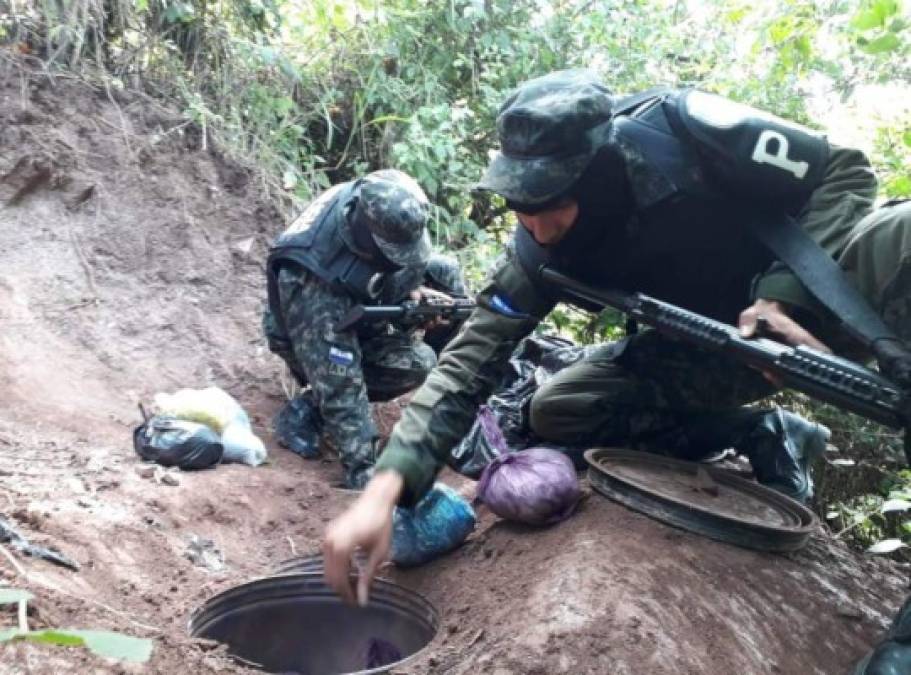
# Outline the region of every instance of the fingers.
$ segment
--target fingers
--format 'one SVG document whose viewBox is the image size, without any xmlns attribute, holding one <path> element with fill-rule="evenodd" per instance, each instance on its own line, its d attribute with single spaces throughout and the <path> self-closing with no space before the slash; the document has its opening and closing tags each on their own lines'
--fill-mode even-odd
<svg viewBox="0 0 911 675">
<path fill-rule="evenodd" d="M 746 338 L 760 337 L 764 334 L 774 335 L 786 343 L 793 345 L 804 345 L 825 353 L 832 353 L 829 348 L 785 313 L 781 309 L 777 303 L 760 301 L 743 311 L 739 316 L 738 325 L 741 337 Z"/>
<path fill-rule="evenodd" d="M 328 586 L 335 590 L 345 602 L 352 605 L 356 604 L 356 599 L 350 576 L 350 566 L 351 552 L 348 547 L 339 542 L 339 538 L 334 530 L 330 528 L 323 543 L 324 571 L 324 579 Z"/>
<path fill-rule="evenodd" d="M 375 576 L 377 571 L 383 564 L 386 560 L 389 549 L 389 544 L 388 537 L 384 537 L 370 550 L 368 558 L 358 577 L 357 590 L 357 600 L 359 605 L 363 607 L 367 605 L 369 600 L 369 589 Z"/>
<path fill-rule="evenodd" d="M 781 315 L 775 318 L 778 321 L 770 326 L 771 331 L 782 336 L 787 343 L 794 345 L 804 345 L 825 353 L 831 353 L 830 349 L 806 330 L 787 316 Z"/>
<path fill-rule="evenodd" d="M 755 335 L 758 324 L 759 310 L 754 307 L 750 307 L 742 312 L 739 317 L 739 328 L 741 337 L 746 338 L 750 338 Z"/>
<path fill-rule="evenodd" d="M 440 302 L 451 302 L 453 298 L 448 294 L 444 292 L 424 286 L 420 286 L 415 292 L 419 294 L 419 296 L 425 299 Z"/>
</svg>

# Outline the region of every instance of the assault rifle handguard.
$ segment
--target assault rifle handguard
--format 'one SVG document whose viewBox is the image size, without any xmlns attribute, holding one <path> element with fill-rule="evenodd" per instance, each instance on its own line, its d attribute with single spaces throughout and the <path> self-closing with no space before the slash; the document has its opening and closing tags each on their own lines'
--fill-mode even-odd
<svg viewBox="0 0 911 675">
<path fill-rule="evenodd" d="M 347 331 L 363 325 L 387 321 L 406 326 L 420 325 L 434 319 L 450 320 L 467 317 L 474 309 L 476 305 L 471 299 L 455 298 L 450 301 L 427 299 L 420 302 L 407 301 L 399 305 L 378 306 L 356 305 L 335 325 L 335 330 L 339 332 Z"/>
<path fill-rule="evenodd" d="M 803 346 L 793 347 L 765 338 L 742 338 L 737 328 L 642 294 L 600 289 L 578 281 L 547 267 L 541 267 L 540 274 L 542 279 L 569 296 L 595 306 L 610 306 L 663 333 L 711 350 L 724 352 L 749 365 L 779 378 L 784 385 L 841 408 L 894 428 L 905 430 L 905 455 L 911 464 L 911 395 L 881 374 L 851 361 Z"/>
</svg>

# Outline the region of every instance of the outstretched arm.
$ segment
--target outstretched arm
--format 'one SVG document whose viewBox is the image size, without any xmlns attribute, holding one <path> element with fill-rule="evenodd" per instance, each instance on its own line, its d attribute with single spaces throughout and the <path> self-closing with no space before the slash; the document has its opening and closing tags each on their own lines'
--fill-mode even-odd
<svg viewBox="0 0 911 675">
<path fill-rule="evenodd" d="M 365 600 L 367 589 L 375 571 L 385 558 L 390 548 L 392 510 L 397 502 L 410 507 L 429 490 L 439 469 L 445 462 L 451 449 L 471 427 L 477 409 L 500 380 L 505 366 L 515 347 L 553 307 L 552 302 L 539 298 L 517 262 L 507 259 L 478 298 L 479 306 L 466 321 L 459 334 L 442 354 L 439 363 L 415 395 L 395 429 L 376 467 L 376 473 L 362 496 L 327 528 L 323 547 L 326 558 L 326 581 L 344 598 L 353 601 L 354 591 L 349 580 L 351 557 L 359 547 L 367 554 L 368 564 L 361 574 L 358 599 Z"/>
</svg>

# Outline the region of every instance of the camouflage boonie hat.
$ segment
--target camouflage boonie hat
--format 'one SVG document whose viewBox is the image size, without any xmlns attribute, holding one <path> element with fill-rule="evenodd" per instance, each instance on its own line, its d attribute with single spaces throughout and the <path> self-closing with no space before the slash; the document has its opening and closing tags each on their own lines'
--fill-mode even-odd
<svg viewBox="0 0 911 675">
<path fill-rule="evenodd" d="M 476 189 L 496 193 L 513 202 L 534 205 L 545 203 L 566 192 L 581 176 L 605 138 L 611 115 L 611 95 L 592 71 L 577 69 L 559 71 L 526 82 L 513 92 L 500 107 L 497 119 L 497 128 L 501 149 L 494 157 Z"/>
<path fill-rule="evenodd" d="M 370 173 L 360 181 L 357 204 L 351 218 L 365 224 L 383 255 L 395 264 L 403 267 L 422 266 L 426 264 L 431 252 L 431 243 L 425 226 L 429 215 L 430 207 L 427 197 L 416 181 L 399 170 L 387 169 Z"/>
</svg>

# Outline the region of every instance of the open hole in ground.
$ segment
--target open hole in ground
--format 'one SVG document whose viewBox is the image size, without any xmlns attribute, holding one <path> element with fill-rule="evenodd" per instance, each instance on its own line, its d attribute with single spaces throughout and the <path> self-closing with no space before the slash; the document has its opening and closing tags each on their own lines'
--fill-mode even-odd
<svg viewBox="0 0 911 675">
<path fill-rule="evenodd" d="M 321 572 L 262 578 L 228 590 L 212 598 L 196 611 L 190 621 L 191 636 L 215 640 L 228 645 L 229 652 L 243 662 L 271 673 L 310 675 L 337 675 L 382 673 L 411 659 L 430 643 L 438 630 L 439 620 L 436 609 L 419 594 L 384 580 L 377 580 L 373 586 L 369 606 L 361 608 L 347 606 L 324 584 Z"/>
</svg>

